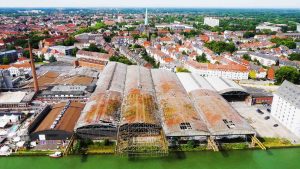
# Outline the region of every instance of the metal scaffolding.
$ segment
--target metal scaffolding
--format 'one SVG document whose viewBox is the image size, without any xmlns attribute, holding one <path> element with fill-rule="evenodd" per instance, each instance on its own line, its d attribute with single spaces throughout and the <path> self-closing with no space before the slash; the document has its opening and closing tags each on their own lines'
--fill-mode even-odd
<svg viewBox="0 0 300 169">
<path fill-rule="evenodd" d="M 168 153 L 168 149 L 167 142 L 160 126 L 152 124 L 140 123 L 138 124 L 126 124 L 119 127 L 118 136 L 118 153 L 121 154 L 125 155 L 138 157 L 145 156 L 163 156 L 167 154 Z"/>
</svg>

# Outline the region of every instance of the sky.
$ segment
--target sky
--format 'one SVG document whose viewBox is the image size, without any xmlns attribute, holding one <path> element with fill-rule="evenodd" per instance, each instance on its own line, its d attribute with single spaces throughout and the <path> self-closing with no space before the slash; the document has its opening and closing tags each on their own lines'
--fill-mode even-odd
<svg viewBox="0 0 300 169">
<path fill-rule="evenodd" d="M 185 8 L 189 7 L 210 8 L 296 8 L 300 9 L 300 0 L 284 0 L 286 1 L 280 0 L 0 0 L 0 7 L 174 7 Z"/>
</svg>

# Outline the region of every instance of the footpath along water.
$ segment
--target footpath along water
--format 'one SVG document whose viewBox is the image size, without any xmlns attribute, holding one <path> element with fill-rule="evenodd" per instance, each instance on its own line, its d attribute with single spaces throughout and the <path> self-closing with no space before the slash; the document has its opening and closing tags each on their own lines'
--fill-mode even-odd
<svg viewBox="0 0 300 169">
<path fill-rule="evenodd" d="M 48 157 L 0 157 L 0 169 L 300 169 L 300 148 L 291 148 L 289 149 L 277 149 L 264 151 L 260 150 L 253 150 L 221 152 L 209 152 L 205 151 L 201 152 L 189 152 L 171 153 L 168 157 L 160 158 L 136 159 L 128 159 L 127 157 L 123 157 L 112 155 L 100 155 L 78 156 L 69 156 L 59 159 L 52 159 Z"/>
</svg>

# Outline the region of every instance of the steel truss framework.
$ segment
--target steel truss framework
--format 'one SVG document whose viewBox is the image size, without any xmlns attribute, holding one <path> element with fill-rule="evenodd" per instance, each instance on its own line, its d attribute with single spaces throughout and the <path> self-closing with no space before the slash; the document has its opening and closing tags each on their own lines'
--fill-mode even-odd
<svg viewBox="0 0 300 169">
<path fill-rule="evenodd" d="M 160 126 L 154 124 L 140 123 L 136 123 L 132 124 L 125 124 L 120 126 L 118 130 L 118 147 L 117 149 L 119 154 L 126 155 L 127 155 L 131 157 L 156 156 L 155 157 L 159 156 L 163 156 L 167 155 L 168 151 L 168 145 L 162 130 Z"/>
</svg>

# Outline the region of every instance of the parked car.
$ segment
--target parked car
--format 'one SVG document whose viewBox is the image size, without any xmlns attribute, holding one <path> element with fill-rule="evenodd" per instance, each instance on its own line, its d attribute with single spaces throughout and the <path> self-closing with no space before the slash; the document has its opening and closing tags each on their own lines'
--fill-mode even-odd
<svg viewBox="0 0 300 169">
<path fill-rule="evenodd" d="M 272 125 L 275 127 L 276 127 L 280 126 L 277 124 Z"/>
<path fill-rule="evenodd" d="M 267 120 L 270 119 L 270 116 L 267 116 L 263 119 Z"/>
<path fill-rule="evenodd" d="M 260 114 L 265 114 L 259 109 L 255 110 Z"/>
<path fill-rule="evenodd" d="M 271 109 L 268 108 L 267 111 L 270 112 L 271 112 Z"/>
</svg>

